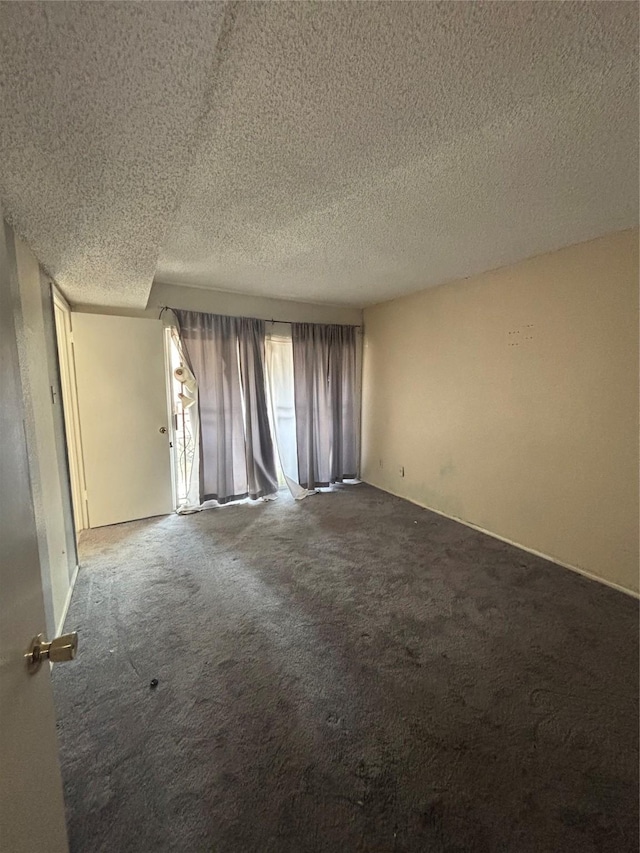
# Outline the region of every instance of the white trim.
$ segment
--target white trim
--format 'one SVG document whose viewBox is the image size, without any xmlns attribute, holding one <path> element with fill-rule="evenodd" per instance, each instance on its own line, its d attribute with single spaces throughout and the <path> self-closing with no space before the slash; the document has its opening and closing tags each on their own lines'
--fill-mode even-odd
<svg viewBox="0 0 640 853">
<path fill-rule="evenodd" d="M 454 521 L 525 551 L 550 562 L 577 573 L 591 580 L 598 582 L 636 599 L 640 599 L 640 593 L 615 583 L 581 568 L 562 561 L 549 555 L 526 546 L 458 517 L 440 511 L 421 502 L 379 486 L 367 480 L 362 480 L 367 484 L 414 504 L 422 508 Z"/>
<path fill-rule="evenodd" d="M 60 308 L 65 311 L 70 313 L 71 309 L 69 304 L 63 295 L 59 290 L 55 282 L 51 281 L 51 285 L 53 296 L 54 302 L 57 302 Z"/>
<path fill-rule="evenodd" d="M 72 314 L 67 303 L 57 289 L 53 286 L 55 325 L 63 407 L 65 419 L 65 428 L 76 536 L 83 530 L 89 528 L 89 515 L 87 503 L 82 441 L 77 395 L 72 324 Z"/>
<path fill-rule="evenodd" d="M 77 564 L 71 578 L 65 602 L 60 618 L 59 623 L 57 627 L 56 636 L 60 636 L 63 632 L 66 619 L 79 570 L 79 565 Z"/>
</svg>

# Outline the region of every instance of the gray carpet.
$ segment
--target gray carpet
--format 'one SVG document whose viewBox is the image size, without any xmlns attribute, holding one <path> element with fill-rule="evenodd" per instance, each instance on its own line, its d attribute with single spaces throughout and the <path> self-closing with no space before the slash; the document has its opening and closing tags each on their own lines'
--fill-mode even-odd
<svg viewBox="0 0 640 853">
<path fill-rule="evenodd" d="M 82 541 L 82 566 L 66 627 L 81 632 L 78 661 L 53 668 L 72 852 L 167 851 L 240 853 L 504 851 L 510 853 L 624 853 L 638 850 L 638 603 L 629 597 L 363 484 L 308 498 L 225 507 L 182 518 L 170 516 L 90 531 Z"/>
</svg>

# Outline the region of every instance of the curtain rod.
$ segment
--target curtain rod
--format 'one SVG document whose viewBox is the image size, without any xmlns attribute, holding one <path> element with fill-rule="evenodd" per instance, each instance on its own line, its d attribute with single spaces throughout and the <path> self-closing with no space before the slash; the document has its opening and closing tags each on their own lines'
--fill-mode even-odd
<svg viewBox="0 0 640 853">
<path fill-rule="evenodd" d="M 358 329 L 362 328 L 362 324 L 344 323 L 326 323 L 310 322 L 302 321 L 309 325 L 340 325 L 351 326 Z M 265 319 L 263 322 L 292 324 L 299 321 L 283 320 L 277 320 L 272 318 L 271 320 Z M 161 306 L 160 316 L 161 318 L 163 312 L 167 310 L 174 312 L 177 310 L 169 306 Z M 244 315 L 218 315 L 221 316 L 238 316 L 247 319 L 262 319 L 264 318 L 244 317 Z M 193 313 L 213 313 L 211 312 L 204 312 L 196 311 Z M 192 310 L 190 309 L 177 309 L 180 310 Z"/>
<path fill-rule="evenodd" d="M 325 323 L 302 321 L 281 320 L 277 320 L 272 318 L 271 320 L 265 320 L 264 322 L 274 323 L 278 323 L 291 324 L 297 322 L 303 322 L 308 325 L 341 325 L 350 326 L 354 328 L 360 329 L 362 328 L 361 324 L 345 323 Z M 254 318 L 257 319 L 262 319 L 260 318 Z"/>
</svg>

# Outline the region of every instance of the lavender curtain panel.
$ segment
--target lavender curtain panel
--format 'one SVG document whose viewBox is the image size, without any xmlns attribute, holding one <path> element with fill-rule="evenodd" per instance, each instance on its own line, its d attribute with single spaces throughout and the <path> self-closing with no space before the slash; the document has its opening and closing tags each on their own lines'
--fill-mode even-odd
<svg viewBox="0 0 640 853">
<path fill-rule="evenodd" d="M 275 450 L 270 429 L 266 391 L 265 360 L 265 324 L 262 320 L 243 318 L 236 318 L 236 327 L 238 336 L 240 373 L 244 398 L 245 428 L 245 455 L 249 496 L 253 498 L 275 493 L 278 488 L 278 480 L 276 471 Z"/>
<path fill-rule="evenodd" d="M 307 489 L 357 477 L 356 362 L 356 327 L 338 325 L 292 324 L 296 425 L 299 483 Z"/>
<path fill-rule="evenodd" d="M 264 321 L 176 310 L 183 344 L 198 384 L 200 425 L 200 483 L 201 501 L 216 499 L 220 504 L 246 497 L 254 499 L 277 492 L 274 450 L 269 427 L 265 390 L 264 367 Z"/>
</svg>

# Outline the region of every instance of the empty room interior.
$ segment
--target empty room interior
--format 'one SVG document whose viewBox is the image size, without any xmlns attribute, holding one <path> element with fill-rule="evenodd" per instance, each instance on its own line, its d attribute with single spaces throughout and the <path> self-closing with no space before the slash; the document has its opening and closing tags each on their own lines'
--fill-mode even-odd
<svg viewBox="0 0 640 853">
<path fill-rule="evenodd" d="M 630 2 L 0 2 L 0 312 L 2 355 L 0 618 L 0 852 L 13 853 L 637 853 L 639 781 L 638 3 Z"/>
</svg>

